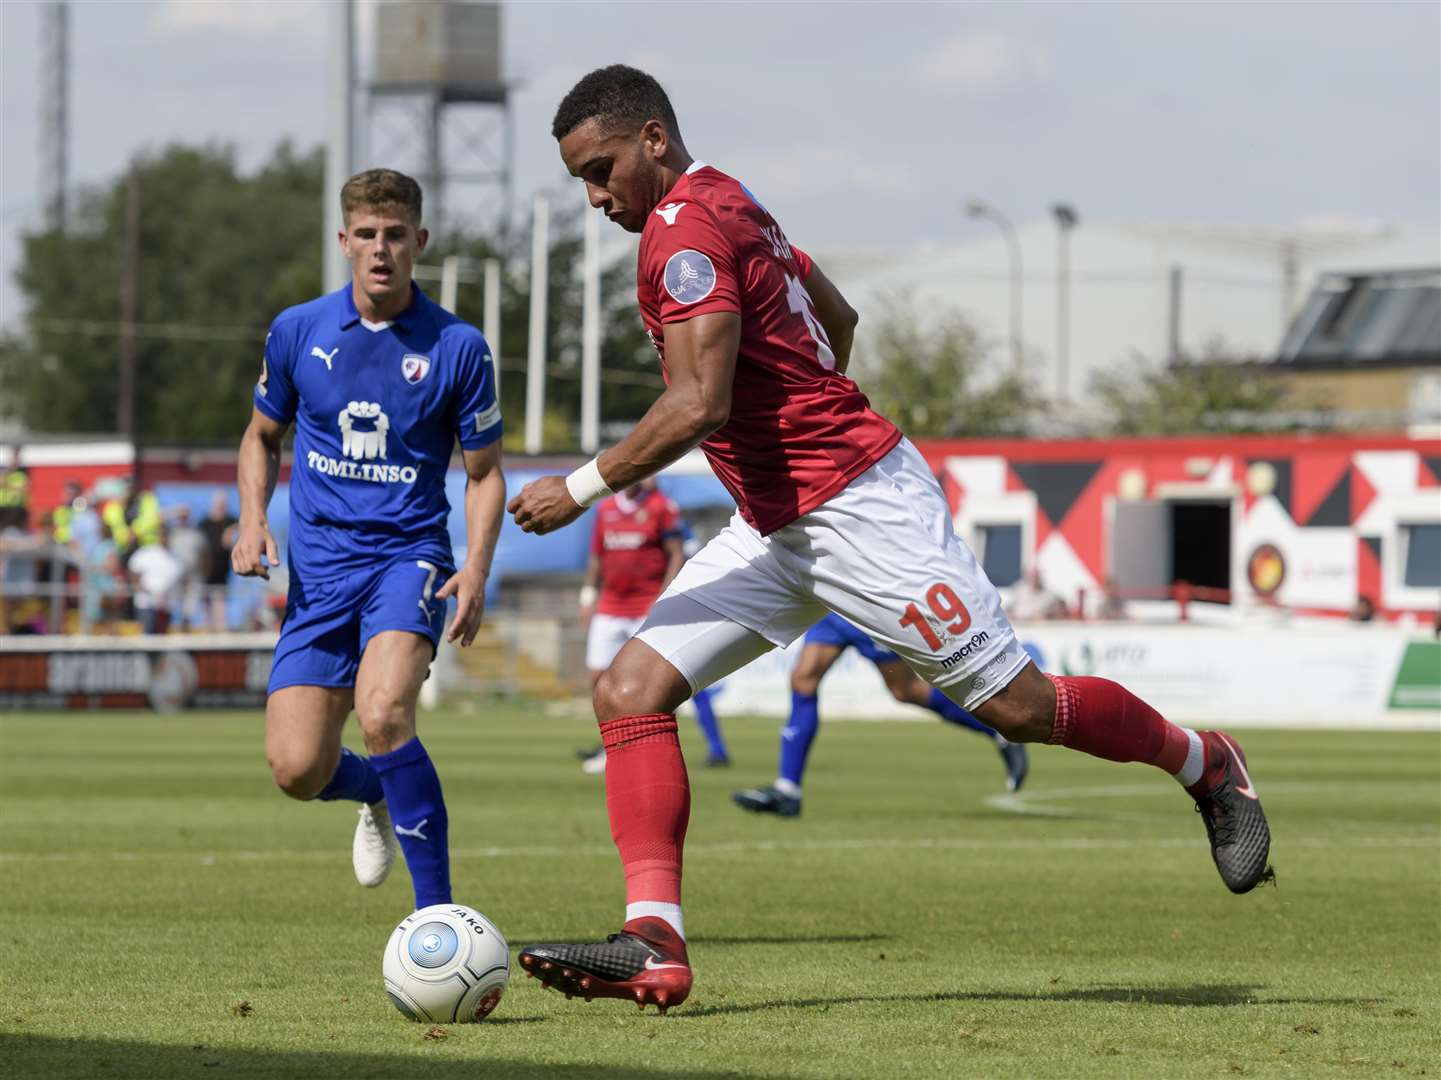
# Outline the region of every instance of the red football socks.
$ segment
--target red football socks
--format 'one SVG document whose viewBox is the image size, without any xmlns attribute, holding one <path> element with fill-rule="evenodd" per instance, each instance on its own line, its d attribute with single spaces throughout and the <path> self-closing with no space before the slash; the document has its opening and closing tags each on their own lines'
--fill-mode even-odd
<svg viewBox="0 0 1441 1080">
<path fill-rule="evenodd" d="M 628 903 L 648 901 L 680 905 L 682 854 L 690 807 L 689 783 L 678 739 L 674 713 L 624 716 L 599 724 L 606 753 L 606 798 L 612 833 L 624 867 Z"/>
<path fill-rule="evenodd" d="M 1157 766 L 1174 775 L 1180 773 L 1187 760 L 1190 740 L 1186 730 L 1168 721 L 1142 700 L 1115 682 L 1097 677 L 1058 676 L 1047 674 L 1057 691 L 1056 714 L 1049 743 L 1062 745 L 1102 758 L 1119 762 L 1143 762 Z"/>
</svg>

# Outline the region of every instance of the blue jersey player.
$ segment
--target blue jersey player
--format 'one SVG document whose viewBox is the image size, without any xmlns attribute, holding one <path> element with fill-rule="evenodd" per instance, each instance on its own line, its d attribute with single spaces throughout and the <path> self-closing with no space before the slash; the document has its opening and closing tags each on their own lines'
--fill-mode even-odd
<svg viewBox="0 0 1441 1080">
<path fill-rule="evenodd" d="M 855 648 L 863 657 L 875 664 L 894 699 L 934 711 L 945 721 L 981 734 L 994 742 L 1005 765 L 1007 790 L 1016 792 L 1028 773 L 1028 754 L 1023 744 L 1010 742 L 914 673 L 899 655 L 876 644 L 866 633 L 833 612 L 811 627 L 805 636 L 802 652 L 791 674 L 792 710 L 787 724 L 781 731 L 778 777 L 771 786 L 734 792 L 733 801 L 744 809 L 790 817 L 800 814 L 803 772 L 819 725 L 818 692 L 821 680 L 847 648 Z"/>
<path fill-rule="evenodd" d="M 361 805 L 352 853 L 357 877 L 362 885 L 377 886 L 391 869 L 398 841 L 411 874 L 417 907 L 452 902 L 445 804 L 436 770 L 416 734 L 416 701 L 441 635 L 468 647 L 476 635 L 506 493 L 500 461 L 501 422 L 492 359 L 483 335 L 426 298 L 411 280 L 412 265 L 429 238 L 421 226 L 421 191 L 414 179 L 378 168 L 355 175 L 341 189 L 345 231 L 339 237 L 353 274 L 344 289 L 283 312 L 272 324 L 239 458 L 240 522 L 231 565 L 239 574 L 266 577 L 280 559 L 266 519 L 286 430 L 296 427 L 290 488 L 289 596 L 267 690 L 266 753 L 275 782 L 293 799 L 350 800 Z M 448 539 L 444 479 L 457 438 L 464 458 L 467 556 L 457 570 Z M 342 726 L 354 707 L 369 757 L 341 748 Z M 456 600 L 455 620 L 444 628 L 447 599 Z"/>
</svg>

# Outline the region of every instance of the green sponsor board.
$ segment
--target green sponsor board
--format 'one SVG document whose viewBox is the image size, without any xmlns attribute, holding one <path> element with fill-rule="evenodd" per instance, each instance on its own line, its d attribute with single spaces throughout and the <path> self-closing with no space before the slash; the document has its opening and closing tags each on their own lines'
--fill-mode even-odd
<svg viewBox="0 0 1441 1080">
<path fill-rule="evenodd" d="M 1409 642 L 1395 679 L 1390 699 L 1390 707 L 1394 709 L 1441 709 L 1441 642 Z"/>
</svg>

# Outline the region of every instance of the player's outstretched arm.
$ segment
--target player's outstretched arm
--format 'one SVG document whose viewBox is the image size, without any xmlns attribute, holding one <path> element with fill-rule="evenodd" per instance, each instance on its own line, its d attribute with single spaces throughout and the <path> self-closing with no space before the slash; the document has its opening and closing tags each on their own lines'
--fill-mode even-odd
<svg viewBox="0 0 1441 1080">
<path fill-rule="evenodd" d="M 835 358 L 837 371 L 843 374 L 847 370 L 856 326 L 860 316 L 848 303 L 838 289 L 813 262 L 811 272 L 804 282 L 805 289 L 810 296 Z"/>
<path fill-rule="evenodd" d="M 506 492 L 504 475 L 501 466 L 501 445 L 498 440 L 480 449 L 463 451 L 467 480 L 464 505 L 467 530 L 467 555 L 465 563 L 435 594 L 441 601 L 455 595 L 457 602 L 457 612 L 446 636 L 447 642 L 459 641 L 462 647 L 468 647 L 474 640 L 483 616 L 485 591 L 499 533 Z"/>
<path fill-rule="evenodd" d="M 619 444 L 602 453 L 595 462 L 605 487 L 614 492 L 648 478 L 695 447 L 729 419 L 733 383 L 741 331 L 741 319 L 737 313 L 720 311 L 665 325 L 665 354 L 670 380 L 667 388 L 632 430 Z M 564 477 L 550 476 L 528 483 L 506 508 L 524 531 L 544 534 L 570 523 L 586 509 L 572 494 Z"/>
<path fill-rule="evenodd" d="M 279 565 L 278 547 L 268 527 L 267 509 L 277 481 L 283 439 L 288 425 L 275 420 L 255 407 L 239 448 L 237 481 L 240 498 L 240 514 L 235 543 L 231 551 L 232 568 L 238 575 L 269 578 L 269 568 Z"/>
</svg>

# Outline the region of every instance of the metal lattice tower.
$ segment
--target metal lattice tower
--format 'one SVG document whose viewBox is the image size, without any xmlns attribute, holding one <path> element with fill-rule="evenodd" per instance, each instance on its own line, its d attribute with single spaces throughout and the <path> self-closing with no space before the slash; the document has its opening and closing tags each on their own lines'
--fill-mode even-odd
<svg viewBox="0 0 1441 1080">
<path fill-rule="evenodd" d="M 69 12 L 66 0 L 51 0 L 40 7 L 39 90 L 39 171 L 37 191 L 43 204 L 46 228 L 63 230 L 66 224 L 68 173 L 68 42 Z"/>
<path fill-rule="evenodd" d="M 433 233 L 444 234 L 458 229 L 504 239 L 510 224 L 514 135 L 507 86 L 500 77 L 501 7 L 499 3 L 464 0 L 382 0 L 376 10 L 375 64 L 366 89 L 364 167 L 387 166 L 415 175 L 425 191 L 425 221 Z"/>
</svg>

